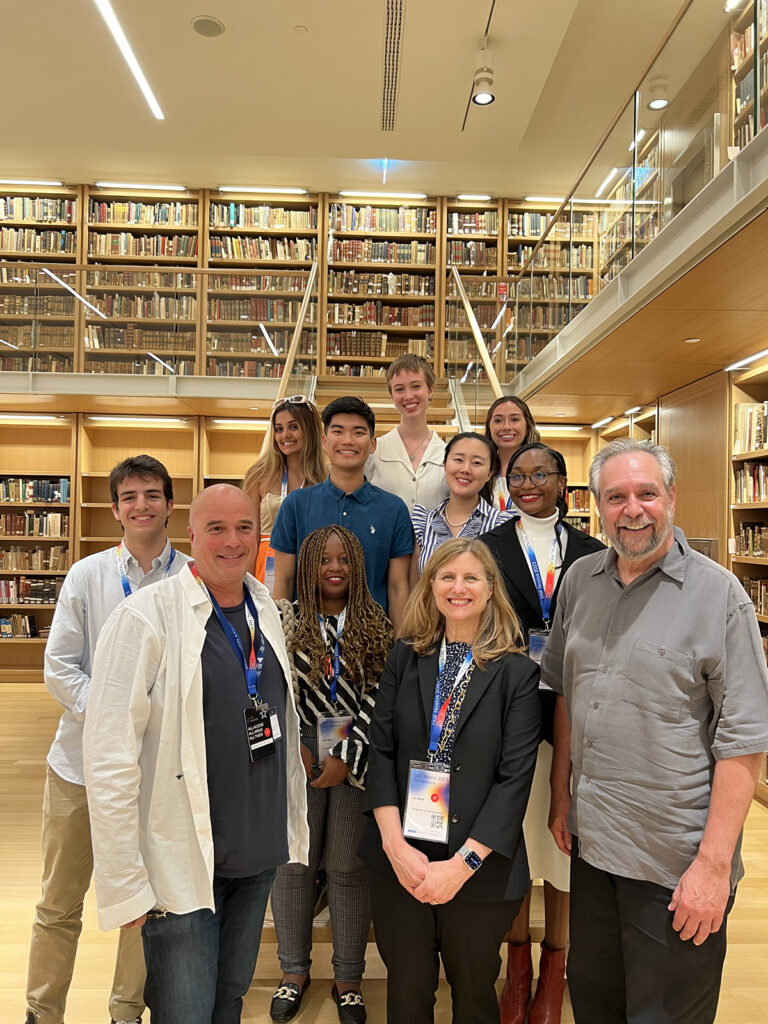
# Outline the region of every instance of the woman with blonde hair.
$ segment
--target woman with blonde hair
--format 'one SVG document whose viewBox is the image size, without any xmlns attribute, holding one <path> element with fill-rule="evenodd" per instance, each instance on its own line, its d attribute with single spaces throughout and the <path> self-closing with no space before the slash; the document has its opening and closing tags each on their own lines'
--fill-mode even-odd
<svg viewBox="0 0 768 1024">
<path fill-rule="evenodd" d="M 291 491 L 316 484 L 326 479 L 327 473 L 322 450 L 322 427 L 317 408 L 303 395 L 294 395 L 277 401 L 273 407 L 266 443 L 259 457 L 246 472 L 242 487 L 253 501 L 259 515 L 257 529 L 261 537 L 254 575 L 271 590 L 274 576 L 274 553 L 269 545 L 273 523 L 282 502 Z"/>
<path fill-rule="evenodd" d="M 369 738 L 370 752 L 361 856 L 366 863 L 377 945 L 387 968 L 387 1019 L 390 1024 L 431 1024 L 441 956 L 453 998 L 453 1020 L 458 1024 L 498 1024 L 499 1014 L 494 985 L 500 969 L 499 944 L 529 887 L 529 878 L 522 826 L 536 758 L 539 735 L 538 667 L 521 653 L 519 625 L 494 559 L 483 543 L 471 538 L 457 538 L 443 543 L 430 558 L 406 606 L 402 636 L 395 644 L 381 679 Z"/>
</svg>

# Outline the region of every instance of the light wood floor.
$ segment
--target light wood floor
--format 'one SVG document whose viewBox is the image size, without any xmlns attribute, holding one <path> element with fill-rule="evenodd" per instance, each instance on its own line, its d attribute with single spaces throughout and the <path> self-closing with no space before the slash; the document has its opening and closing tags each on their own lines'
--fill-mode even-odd
<svg viewBox="0 0 768 1024">
<path fill-rule="evenodd" d="M 0 895 L 2 914 L 0 932 L 0 1023 L 23 1024 L 25 1004 L 24 993 L 29 932 L 40 883 L 40 813 L 45 757 L 55 731 L 60 710 L 40 685 L 0 685 Z M 718 1024 L 766 1024 L 768 1013 L 768 809 L 755 803 L 749 815 L 744 842 L 744 857 L 747 869 L 729 925 L 729 951 L 725 968 Z M 107 1000 L 112 974 L 116 935 L 97 931 L 94 900 L 89 893 L 67 1015 L 68 1024 L 104 1024 L 108 1021 Z M 335 1024 L 338 1018 L 331 998 L 330 946 L 319 942 L 313 951 L 313 981 L 298 1019 L 301 1024 Z M 274 941 L 263 943 L 256 976 L 245 1002 L 243 1024 L 268 1024 L 268 1002 L 280 977 Z M 384 1024 L 385 971 L 373 944 L 369 946 L 365 990 L 371 1024 Z M 436 1024 L 450 1022 L 450 998 L 444 980 L 439 991 Z M 565 1007 L 562 1024 L 573 1024 L 569 1006 Z M 534 924 L 540 914 L 534 905 Z"/>
</svg>

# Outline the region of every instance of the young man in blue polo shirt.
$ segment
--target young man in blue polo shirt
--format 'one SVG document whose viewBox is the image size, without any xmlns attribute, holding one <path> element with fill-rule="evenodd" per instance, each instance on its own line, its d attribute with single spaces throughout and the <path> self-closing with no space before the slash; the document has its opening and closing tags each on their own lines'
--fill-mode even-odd
<svg viewBox="0 0 768 1024">
<path fill-rule="evenodd" d="M 306 536 L 315 529 L 332 524 L 344 525 L 357 536 L 363 548 L 369 589 L 374 598 L 388 613 L 397 635 L 409 590 L 408 575 L 409 561 L 414 545 L 412 525 L 405 503 L 398 497 L 367 482 L 364 473 L 365 462 L 376 446 L 374 412 L 360 398 L 349 396 L 334 400 L 323 411 L 323 446 L 330 461 L 330 475 L 324 483 L 290 492 L 283 503 L 273 526 L 271 545 L 275 552 L 274 598 L 293 599 L 298 552 Z"/>
</svg>

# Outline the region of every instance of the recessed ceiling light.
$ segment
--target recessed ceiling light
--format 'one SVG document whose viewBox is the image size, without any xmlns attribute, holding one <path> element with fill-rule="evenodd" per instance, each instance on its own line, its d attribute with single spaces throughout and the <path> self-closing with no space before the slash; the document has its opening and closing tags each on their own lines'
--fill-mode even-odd
<svg viewBox="0 0 768 1024">
<path fill-rule="evenodd" d="M 9 179 L 1 178 L 0 184 L 5 185 L 30 186 L 49 187 L 58 187 L 64 184 L 60 181 L 29 179 Z"/>
<path fill-rule="evenodd" d="M 700 342 L 702 340 L 698 337 L 692 337 L 684 339 L 684 343 L 687 344 L 695 344 Z"/>
<path fill-rule="evenodd" d="M 490 201 L 491 196 L 486 194 L 479 194 L 463 193 L 457 195 L 457 200 L 462 201 L 485 202 Z"/>
<path fill-rule="evenodd" d="M 338 194 L 343 197 L 356 198 L 366 198 L 364 197 L 383 199 L 407 199 L 422 200 L 427 198 L 426 193 L 410 192 L 388 192 L 376 191 L 354 190 L 341 190 Z"/>
<path fill-rule="evenodd" d="M 187 191 L 186 187 L 181 185 L 171 184 L 130 183 L 110 182 L 102 181 L 95 183 L 95 187 L 103 189 L 108 189 L 154 191 L 164 191 L 183 192 Z"/>
<path fill-rule="evenodd" d="M 218 19 L 214 17 L 206 15 L 196 16 L 192 21 L 192 26 L 194 31 L 200 35 L 207 38 L 214 38 L 223 34 L 225 30 L 225 24 Z"/>
<path fill-rule="evenodd" d="M 652 110 L 660 110 L 665 109 L 669 102 L 666 98 L 660 97 L 651 100 L 648 104 L 648 108 Z"/>
<path fill-rule="evenodd" d="M 303 196 L 307 195 L 307 190 L 302 188 L 294 187 L 273 187 L 251 186 L 219 186 L 218 192 L 231 192 L 236 193 L 240 192 L 250 194 L 263 194 L 298 195 Z"/>
</svg>

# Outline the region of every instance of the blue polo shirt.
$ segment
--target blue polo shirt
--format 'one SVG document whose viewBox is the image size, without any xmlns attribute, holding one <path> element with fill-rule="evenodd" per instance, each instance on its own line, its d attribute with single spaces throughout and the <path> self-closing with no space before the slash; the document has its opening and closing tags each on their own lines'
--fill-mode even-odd
<svg viewBox="0 0 768 1024">
<path fill-rule="evenodd" d="M 374 599 L 387 611 L 387 580 L 388 566 L 391 559 L 411 554 L 414 547 L 413 529 L 406 505 L 400 498 L 366 481 L 359 489 L 347 495 L 329 479 L 312 487 L 293 490 L 284 500 L 273 525 L 270 541 L 273 550 L 298 556 L 302 542 L 313 530 L 332 524 L 344 526 L 356 535 L 363 548 L 368 585 Z"/>
</svg>

